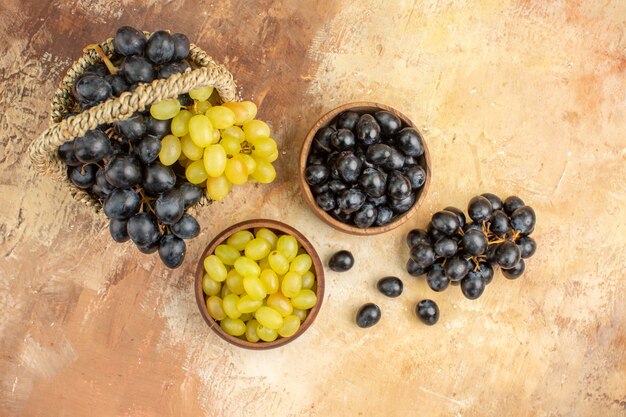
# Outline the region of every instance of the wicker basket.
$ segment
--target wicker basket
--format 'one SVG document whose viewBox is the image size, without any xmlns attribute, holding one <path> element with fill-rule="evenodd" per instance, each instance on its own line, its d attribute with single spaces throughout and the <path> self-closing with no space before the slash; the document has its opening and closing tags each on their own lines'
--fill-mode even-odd
<svg viewBox="0 0 626 417">
<path fill-rule="evenodd" d="M 74 198 L 94 208 L 97 213 L 101 210 L 101 202 L 72 184 L 67 177 L 65 164 L 58 159 L 57 149 L 60 145 L 84 134 L 102 124 L 107 124 L 128 119 L 136 112 L 142 112 L 153 104 L 162 100 L 175 98 L 196 88 L 204 86 L 214 86 L 223 102 L 236 100 L 236 87 L 231 73 L 224 67 L 218 64 L 197 46 L 191 44 L 188 60 L 192 67 L 185 72 L 173 75 L 166 79 L 158 79 L 149 84 L 141 84 L 132 92 L 126 92 L 68 118 L 63 118 L 74 108 L 75 101 L 71 91 L 75 81 L 91 65 L 102 62 L 96 51 L 91 48 L 71 66 L 52 99 L 50 127 L 34 140 L 29 149 L 29 155 L 35 171 L 66 183 L 70 192 Z M 99 45 L 108 57 L 114 52 L 113 39 L 111 38 Z"/>
</svg>

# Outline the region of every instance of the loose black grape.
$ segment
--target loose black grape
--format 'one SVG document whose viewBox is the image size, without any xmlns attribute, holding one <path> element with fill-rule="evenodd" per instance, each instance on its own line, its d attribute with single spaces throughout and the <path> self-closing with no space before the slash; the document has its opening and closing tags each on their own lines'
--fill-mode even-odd
<svg viewBox="0 0 626 417">
<path fill-rule="evenodd" d="M 122 243 L 129 240 L 130 238 L 128 234 L 127 227 L 127 220 L 123 219 L 111 219 L 109 225 L 109 229 L 112 239 L 118 243 Z"/>
<path fill-rule="evenodd" d="M 105 168 L 105 178 L 109 183 L 118 188 L 128 188 L 140 183 L 142 178 L 141 169 L 141 165 L 135 157 L 131 155 L 122 154 L 118 154 L 113 156 Z"/>
<path fill-rule="evenodd" d="M 486 198 L 482 196 L 476 196 L 471 199 L 468 205 L 468 209 L 467 210 L 470 218 L 476 222 L 481 223 L 489 220 L 492 214 L 493 209 L 490 201 Z"/>
<path fill-rule="evenodd" d="M 194 205 L 199 202 L 202 197 L 203 192 L 201 188 L 197 185 L 186 182 L 180 185 L 179 190 L 183 196 L 184 204 L 185 209 Z"/>
<path fill-rule="evenodd" d="M 505 269 L 513 268 L 517 264 L 521 258 L 521 251 L 519 247 L 514 243 L 510 241 L 505 241 L 499 245 L 496 251 L 495 255 L 495 259 L 498 265 Z"/>
<path fill-rule="evenodd" d="M 332 145 L 331 144 L 331 136 L 335 133 L 335 129 L 328 127 L 323 127 L 317 131 L 313 139 L 311 146 L 314 151 L 322 153 L 330 153 Z"/>
<path fill-rule="evenodd" d="M 154 119 L 149 113 L 146 115 L 144 115 L 144 121 L 146 128 L 146 133 L 153 136 L 157 137 L 161 139 L 170 133 L 171 119 L 165 120 L 160 120 Z"/>
<path fill-rule="evenodd" d="M 474 256 L 478 256 L 486 252 L 488 244 L 487 238 L 482 231 L 470 230 L 462 236 L 462 244 L 464 252 L 469 255 Z"/>
<path fill-rule="evenodd" d="M 333 254 L 328 263 L 331 270 L 338 272 L 343 272 L 347 271 L 353 267 L 354 263 L 354 258 L 350 251 L 345 250 L 341 250 Z"/>
<path fill-rule="evenodd" d="M 416 129 L 409 127 L 403 129 L 396 135 L 395 139 L 395 143 L 399 150 L 403 152 L 406 156 L 413 156 L 420 157 L 424 152 L 424 147 L 423 142 L 419 134 Z"/>
<path fill-rule="evenodd" d="M 410 257 L 414 260 L 418 267 L 425 268 L 430 266 L 434 263 L 435 259 L 435 252 L 432 246 L 428 244 L 424 243 L 420 243 L 410 248 Z"/>
<path fill-rule="evenodd" d="M 383 133 L 387 135 L 391 135 L 395 133 L 400 130 L 401 126 L 401 121 L 398 117 L 391 113 L 386 111 L 379 111 L 374 114 L 374 117 L 379 125 Z"/>
<path fill-rule="evenodd" d="M 432 224 L 434 228 L 440 231 L 444 234 L 449 236 L 455 234 L 458 230 L 460 226 L 458 218 L 456 214 L 444 210 L 436 213 L 432 217 Z"/>
<path fill-rule="evenodd" d="M 159 256 L 166 266 L 173 269 L 179 267 L 183 262 L 186 252 L 186 243 L 181 239 L 171 234 L 167 234 L 161 238 L 158 248 Z"/>
<path fill-rule="evenodd" d="M 453 213 L 457 216 L 459 222 L 459 226 L 463 228 L 465 228 L 464 227 L 466 223 L 466 219 L 465 215 L 462 210 L 452 206 L 444 207 L 444 211 L 447 211 Z"/>
<path fill-rule="evenodd" d="M 305 170 L 305 178 L 306 182 L 310 185 L 314 185 L 319 184 L 327 180 L 330 174 L 330 171 L 328 167 L 324 165 L 308 165 Z"/>
<path fill-rule="evenodd" d="M 463 227 L 463 231 L 466 232 L 470 230 L 474 230 L 481 231 L 483 230 L 482 226 L 480 223 L 470 222 L 468 223 L 466 223 Z"/>
<path fill-rule="evenodd" d="M 167 191 L 159 196 L 155 203 L 155 213 L 158 219 L 164 224 L 171 225 L 177 222 L 182 218 L 184 211 L 184 202 L 182 194 L 179 190 L 175 189 Z"/>
<path fill-rule="evenodd" d="M 74 140 L 63 143 L 59 146 L 57 150 L 58 156 L 60 160 L 64 163 L 69 166 L 78 166 L 83 164 L 78 160 L 74 152 Z"/>
<path fill-rule="evenodd" d="M 425 274 L 426 273 L 428 268 L 423 268 L 418 265 L 413 259 L 409 258 L 406 265 L 406 269 L 409 274 L 413 276 L 418 277 Z"/>
<path fill-rule="evenodd" d="M 428 325 L 432 325 L 436 324 L 439 318 L 439 309 L 436 303 L 432 300 L 427 299 L 419 302 L 416 307 L 416 313 L 418 317 L 424 324 Z"/>
<path fill-rule="evenodd" d="M 413 190 L 418 189 L 423 186 L 426 180 L 426 173 L 422 167 L 418 165 L 412 165 L 403 169 L 403 173 L 408 179 L 410 183 Z"/>
<path fill-rule="evenodd" d="M 335 208 L 337 204 L 335 197 L 329 192 L 319 194 L 316 198 L 316 202 L 321 209 L 325 211 L 329 211 Z"/>
<path fill-rule="evenodd" d="M 456 254 L 458 250 L 458 244 L 456 240 L 450 237 L 445 237 L 438 240 L 433 246 L 434 250 L 436 254 L 442 257 L 450 257 Z"/>
<path fill-rule="evenodd" d="M 449 278 L 446 276 L 445 271 L 442 265 L 438 264 L 434 264 L 431 268 L 427 273 L 427 284 L 433 291 L 438 292 L 444 291 L 449 286 L 450 282 Z"/>
<path fill-rule="evenodd" d="M 142 184 L 146 192 L 153 195 L 158 195 L 170 190 L 173 189 L 176 183 L 176 177 L 171 167 L 164 165 L 157 161 L 150 165 L 144 167 L 144 172 Z M 197 196 L 196 192 L 193 196 Z"/>
<path fill-rule="evenodd" d="M 146 58 L 139 56 L 129 56 L 125 58 L 121 67 L 121 71 L 124 75 L 130 84 L 141 83 L 148 83 L 154 80 L 155 76 L 155 72 L 152 63 Z"/>
<path fill-rule="evenodd" d="M 155 161 L 158 157 L 159 153 L 161 149 L 161 140 L 154 136 L 147 135 L 135 145 L 134 152 L 143 164 L 149 164 Z"/>
<path fill-rule="evenodd" d="M 419 243 L 431 244 L 431 241 L 426 231 L 421 229 L 412 229 L 407 235 L 406 242 L 408 247 L 411 248 Z"/>
<path fill-rule="evenodd" d="M 160 236 L 159 228 L 156 220 L 152 214 L 146 213 L 139 213 L 134 215 L 128 220 L 127 229 L 130 239 L 138 246 L 148 246 L 159 240 Z"/>
<path fill-rule="evenodd" d="M 510 229 L 509 218 L 503 210 L 497 210 L 493 212 L 490 222 L 490 231 L 494 233 L 499 236 L 506 234 Z"/>
<path fill-rule="evenodd" d="M 356 318 L 356 323 L 359 327 L 364 328 L 368 328 L 373 326 L 379 322 L 381 318 L 381 312 L 380 308 L 376 305 L 372 303 L 367 303 L 360 308 L 357 313 Z"/>
<path fill-rule="evenodd" d="M 506 214 L 511 215 L 516 209 L 525 205 L 524 201 L 520 198 L 516 196 L 510 196 L 505 199 L 505 200 L 503 204 L 503 207 Z"/>
<path fill-rule="evenodd" d="M 338 115 L 336 124 L 338 129 L 345 129 L 352 130 L 355 128 L 358 121 L 360 117 L 358 113 L 351 111 L 346 111 Z"/>
<path fill-rule="evenodd" d="M 146 125 L 143 116 L 140 114 L 134 114 L 132 117 L 126 120 L 115 122 L 115 128 L 118 133 L 133 142 L 138 141 L 143 137 L 146 132 Z"/>
<path fill-rule="evenodd" d="M 91 187 L 95 183 L 97 166 L 93 164 L 88 164 L 88 165 L 72 167 L 69 168 L 69 177 L 72 183 L 79 188 L 84 189 Z"/>
<path fill-rule="evenodd" d="M 355 144 L 355 138 L 353 132 L 349 130 L 345 129 L 339 129 L 332 134 L 330 140 L 333 148 L 339 151 L 348 150 L 354 148 Z"/>
<path fill-rule="evenodd" d="M 189 54 L 190 50 L 190 42 L 187 36 L 180 33 L 176 33 L 170 36 L 174 44 L 174 54 L 172 58 L 173 61 L 180 61 L 187 58 Z"/>
<path fill-rule="evenodd" d="M 374 206 L 370 204 L 365 204 L 354 214 L 353 219 L 355 225 L 360 228 L 367 228 L 373 225 L 376 219 L 378 214 L 378 210 Z"/>
<path fill-rule="evenodd" d="M 74 95 L 78 101 L 90 107 L 94 105 L 102 102 L 111 97 L 112 93 L 111 85 L 103 78 L 97 75 L 91 74 L 81 76 L 75 83 L 73 89 Z"/>
<path fill-rule="evenodd" d="M 200 232 L 200 226 L 194 217 L 188 214 L 184 214 L 182 218 L 176 223 L 171 226 L 171 232 L 176 236 L 182 239 L 191 239 L 197 236 Z"/>
<path fill-rule="evenodd" d="M 367 145 L 371 145 L 380 142 L 380 137 L 381 129 L 374 117 L 370 114 L 364 114 L 360 116 L 355 128 L 356 137 L 359 142 Z"/>
<path fill-rule="evenodd" d="M 382 165 L 386 163 L 391 156 L 392 149 L 389 145 L 379 143 L 371 145 L 367 148 L 366 155 L 366 159 L 376 165 Z"/>
<path fill-rule="evenodd" d="M 531 234 L 534 230 L 536 221 L 536 216 L 534 210 L 529 206 L 523 206 L 518 208 L 511 214 L 510 221 L 512 227 L 515 231 L 519 231 L 523 235 L 527 235 Z"/>
<path fill-rule="evenodd" d="M 364 192 L 370 196 L 375 197 L 380 197 L 384 195 L 386 186 L 385 176 L 378 170 L 374 168 L 366 168 L 363 172 L 358 179 L 358 183 L 361 188 Z"/>
<path fill-rule="evenodd" d="M 400 151 L 393 147 L 391 149 L 391 155 L 389 159 L 383 164 L 383 167 L 388 170 L 401 170 L 404 166 L 405 156 Z"/>
<path fill-rule="evenodd" d="M 403 291 L 403 283 L 401 279 L 397 277 L 392 276 L 388 276 L 380 279 L 377 283 L 377 288 L 382 294 L 387 296 L 393 298 L 397 297 L 401 295 Z"/>
<path fill-rule="evenodd" d="M 494 211 L 503 209 L 503 203 L 501 199 L 496 195 L 492 193 L 484 193 L 480 195 L 486 198 L 491 202 L 492 208 Z"/>
<path fill-rule="evenodd" d="M 106 216 L 112 219 L 127 219 L 138 211 L 141 200 L 139 194 L 130 189 L 115 189 L 109 194 L 104 203 L 103 208 Z"/>
<path fill-rule="evenodd" d="M 461 289 L 464 296 L 469 299 L 472 300 L 479 298 L 483 294 L 485 287 L 485 283 L 482 277 L 476 276 L 470 277 L 469 275 L 461 280 Z"/>
<path fill-rule="evenodd" d="M 524 273 L 525 269 L 525 261 L 521 258 L 518 263 L 511 268 L 506 269 L 502 269 L 502 272 L 506 279 L 515 279 L 519 277 Z"/>
<path fill-rule="evenodd" d="M 97 162 L 109 156 L 112 152 L 111 144 L 109 139 L 105 133 L 98 129 L 86 131 L 84 136 L 76 138 L 74 141 L 74 154 L 78 160 L 84 163 L 92 163 Z"/>
<path fill-rule="evenodd" d="M 354 213 L 362 207 L 365 202 L 365 194 L 357 189 L 347 189 L 339 194 L 337 198 L 337 205 L 339 209 L 346 213 Z"/>
<path fill-rule="evenodd" d="M 341 179 L 345 182 L 349 183 L 353 183 L 357 181 L 362 170 L 362 164 L 361 160 L 357 157 L 350 151 L 345 151 L 340 153 L 336 160 L 337 170 Z"/>
<path fill-rule="evenodd" d="M 117 97 L 129 89 L 129 85 L 126 80 L 124 76 L 120 74 L 111 74 L 106 76 L 106 80 L 110 85 L 112 89 L 112 94 Z"/>
<path fill-rule="evenodd" d="M 147 42 L 145 49 L 145 54 L 148 59 L 157 65 L 166 63 L 171 61 L 175 53 L 175 44 L 170 34 L 165 31 L 155 31 L 150 37 Z"/>
<path fill-rule="evenodd" d="M 473 268 L 467 273 L 467 278 L 473 279 L 477 277 L 481 278 L 486 286 L 488 284 L 492 281 L 494 274 L 494 270 L 490 263 L 486 262 L 480 262 L 478 270 Z"/>
<path fill-rule="evenodd" d="M 388 175 L 386 184 L 387 190 L 387 195 L 394 199 L 401 200 L 406 198 L 410 196 L 412 192 L 411 184 L 408 179 L 401 172 L 394 170 Z"/>
<path fill-rule="evenodd" d="M 392 219 L 394 215 L 393 211 L 388 207 L 386 206 L 381 206 L 377 208 L 378 213 L 375 222 L 376 226 L 383 226 L 389 223 Z"/>
<path fill-rule="evenodd" d="M 517 240 L 517 244 L 520 249 L 522 259 L 523 258 L 527 258 L 531 257 L 535 253 L 537 246 L 535 240 L 531 237 L 526 236 L 522 236 Z"/>
<path fill-rule="evenodd" d="M 464 258 L 459 255 L 446 259 L 445 270 L 446 276 L 452 281 L 459 281 L 467 275 L 471 267 L 471 263 Z"/>
<path fill-rule="evenodd" d="M 129 26 L 123 26 L 118 29 L 115 34 L 114 43 L 115 52 L 123 56 L 142 55 L 146 44 L 146 38 L 143 32 Z"/>
<path fill-rule="evenodd" d="M 415 194 L 411 193 L 409 196 L 403 199 L 398 199 L 390 198 L 388 205 L 394 213 L 399 214 L 403 213 L 409 210 L 415 204 L 416 198 Z"/>
</svg>

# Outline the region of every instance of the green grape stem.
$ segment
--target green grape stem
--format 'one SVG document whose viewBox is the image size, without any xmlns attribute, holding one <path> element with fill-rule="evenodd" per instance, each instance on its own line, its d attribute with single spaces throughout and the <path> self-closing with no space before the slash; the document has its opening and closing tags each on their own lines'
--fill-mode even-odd
<svg viewBox="0 0 626 417">
<path fill-rule="evenodd" d="M 113 64 L 109 58 L 98 44 L 88 44 L 83 50 L 83 52 L 87 52 L 90 50 L 95 50 L 98 55 L 99 55 L 103 62 L 106 66 L 111 74 L 115 74 L 118 72 L 118 68 Z"/>
</svg>

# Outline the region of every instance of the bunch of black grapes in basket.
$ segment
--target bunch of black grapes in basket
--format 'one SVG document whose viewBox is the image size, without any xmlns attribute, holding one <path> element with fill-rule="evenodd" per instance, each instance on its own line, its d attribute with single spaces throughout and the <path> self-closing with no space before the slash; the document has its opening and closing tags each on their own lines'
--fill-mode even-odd
<svg viewBox="0 0 626 417">
<path fill-rule="evenodd" d="M 407 236 L 407 243 L 410 249 L 410 258 L 407 263 L 407 271 L 414 276 L 426 275 L 428 284 L 431 289 L 438 292 L 445 290 L 450 285 L 460 285 L 463 295 L 469 299 L 475 299 L 481 296 L 487 284 L 491 282 L 494 276 L 494 269 L 499 266 L 507 279 L 515 279 L 522 275 L 525 269 L 525 260 L 534 254 L 537 246 L 535 240 L 529 235 L 534 231 L 536 220 L 535 211 L 518 197 L 512 195 L 503 201 L 494 194 L 486 193 L 471 199 L 467 210 L 471 221 L 468 222 L 464 213 L 456 207 L 448 207 L 434 214 L 427 230 L 413 229 Z"/>
<path fill-rule="evenodd" d="M 183 239 L 190 239 L 198 235 L 200 230 L 198 222 L 184 211 L 202 199 L 201 189 L 185 180 L 183 171 L 177 172 L 169 166 L 165 166 L 158 161 L 162 138 L 170 132 L 170 120 L 156 120 L 147 112 L 134 114 L 130 119 L 109 125 L 102 125 L 69 142 L 62 144 L 58 149 L 58 156 L 68 167 L 68 177 L 73 184 L 101 201 L 104 212 L 110 220 L 110 234 L 117 243 L 132 240 L 142 253 L 157 252 L 165 265 L 171 268 L 180 267 L 186 252 L 186 245 Z M 91 46 L 101 55 L 103 63 L 91 66 L 77 79 L 73 87 L 74 109 L 68 116 L 103 102 L 126 91 L 133 91 L 140 83 L 149 83 L 158 78 L 165 78 L 188 69 L 189 41 L 185 35 L 158 31 L 147 38 L 143 32 L 130 27 L 122 27 L 117 30 L 114 40 L 115 53 L 110 58 L 96 45 Z M 180 105 L 188 105 L 194 101 L 186 94 L 179 97 Z"/>
</svg>

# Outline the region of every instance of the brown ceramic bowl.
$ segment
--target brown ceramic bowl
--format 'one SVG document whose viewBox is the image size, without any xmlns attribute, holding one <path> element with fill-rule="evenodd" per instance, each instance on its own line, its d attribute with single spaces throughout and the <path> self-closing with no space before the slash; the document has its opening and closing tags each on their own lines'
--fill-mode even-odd
<svg viewBox="0 0 626 417">
<path fill-rule="evenodd" d="M 424 185 L 417 192 L 415 203 L 409 210 L 394 218 L 392 222 L 386 225 L 367 228 L 360 228 L 354 225 L 344 223 L 336 219 L 319 207 L 311 190 L 305 179 L 306 163 L 314 136 L 320 128 L 330 125 L 337 115 L 347 110 L 354 111 L 358 113 L 372 113 L 378 111 L 387 111 L 397 116 L 403 122 L 403 127 L 413 127 L 423 136 L 415 124 L 406 116 L 395 109 L 382 104 L 371 102 L 357 102 L 341 105 L 321 117 L 308 133 L 303 144 L 300 155 L 300 184 L 309 205 L 318 217 L 337 230 L 356 235 L 373 235 L 383 233 L 398 227 L 414 215 L 424 199 L 429 187 L 431 176 L 430 159 L 426 141 L 423 139 L 424 153 L 419 159 L 419 164 L 426 173 L 426 179 Z"/>
<path fill-rule="evenodd" d="M 325 284 L 323 267 L 319 256 L 312 245 L 302 233 L 288 225 L 277 221 L 264 219 L 254 219 L 241 222 L 229 227 L 216 236 L 209 244 L 203 253 L 199 261 L 195 277 L 195 295 L 198 307 L 202 316 L 207 324 L 219 337 L 232 344 L 246 349 L 261 350 L 275 348 L 286 344 L 294 340 L 306 331 L 315 319 L 321 307 L 323 301 Z M 318 300 L 315 306 L 310 309 L 307 316 L 296 333 L 292 336 L 287 338 L 279 338 L 272 342 L 261 342 L 253 343 L 228 334 L 219 325 L 209 314 L 206 307 L 206 299 L 202 287 L 202 282 L 204 274 L 204 259 L 214 252 L 215 248 L 224 242 L 235 232 L 243 230 L 250 230 L 263 227 L 267 228 L 278 234 L 288 234 L 294 236 L 302 247 L 312 257 L 312 270 L 316 278 L 315 290 Z"/>
</svg>

